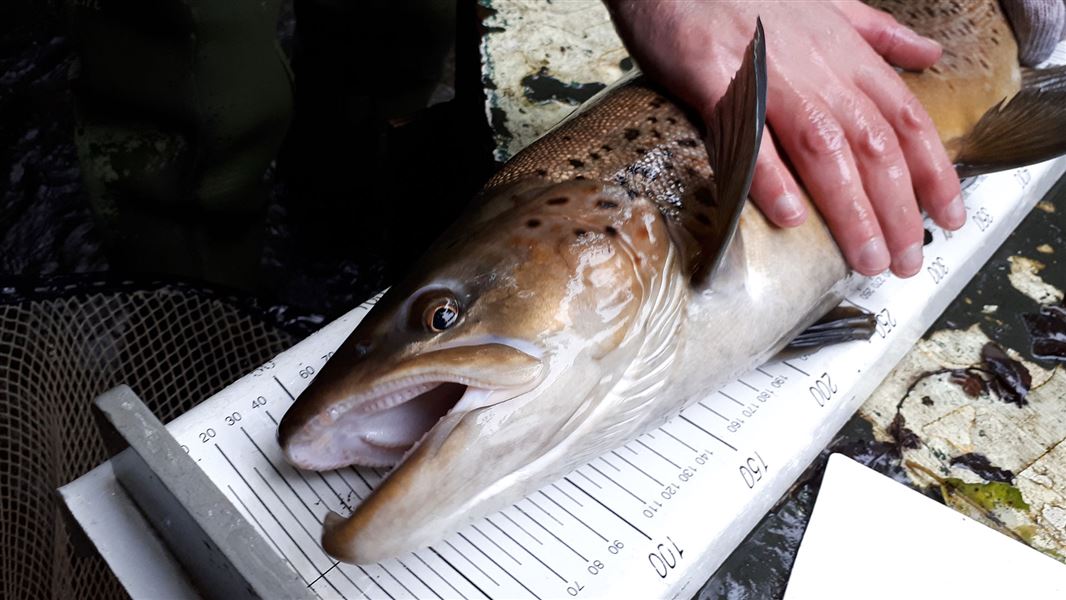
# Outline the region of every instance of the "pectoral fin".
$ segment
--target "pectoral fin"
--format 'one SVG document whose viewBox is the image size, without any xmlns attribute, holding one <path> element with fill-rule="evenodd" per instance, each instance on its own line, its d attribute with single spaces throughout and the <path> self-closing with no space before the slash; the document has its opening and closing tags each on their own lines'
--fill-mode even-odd
<svg viewBox="0 0 1066 600">
<path fill-rule="evenodd" d="M 839 306 L 828 313 L 821 319 L 796 336 L 786 347 L 786 351 L 802 350 L 807 351 L 825 346 L 849 341 L 869 339 L 876 331 L 877 323 L 875 315 L 860 309 L 852 307 Z"/>
<path fill-rule="evenodd" d="M 958 174 L 964 177 L 1024 166 L 1053 158 L 1066 153 L 1066 70 L 1060 67 L 1031 73 L 1025 79 L 1026 86 L 1010 100 L 1003 101 L 986 112 L 970 132 L 959 143 L 955 163 Z"/>
<path fill-rule="evenodd" d="M 766 50 L 761 20 L 757 20 L 755 34 L 745 53 L 740 69 L 715 107 L 708 122 L 710 160 L 715 176 L 715 218 L 711 219 L 709 228 L 696 236 L 702 259 L 694 267 L 693 282 L 701 282 L 712 276 L 726 262 L 725 257 L 735 238 L 740 215 L 745 205 L 750 188 L 765 122 L 767 83 Z"/>
</svg>

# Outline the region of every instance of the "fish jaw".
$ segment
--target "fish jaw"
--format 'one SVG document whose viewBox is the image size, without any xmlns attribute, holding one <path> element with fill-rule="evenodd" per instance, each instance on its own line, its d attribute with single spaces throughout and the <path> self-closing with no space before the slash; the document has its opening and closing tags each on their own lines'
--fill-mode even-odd
<svg viewBox="0 0 1066 600">
<path fill-rule="evenodd" d="M 388 368 L 370 361 L 349 365 L 333 365 L 355 382 L 343 387 L 330 380 L 318 386 L 313 382 L 279 424 L 279 443 L 288 462 L 302 469 L 329 470 L 351 465 L 385 467 L 395 465 L 443 417 L 450 413 L 462 413 L 499 402 L 520 394 L 537 384 L 543 371 L 540 358 L 502 342 L 450 347 L 412 357 Z"/>
<path fill-rule="evenodd" d="M 598 406 L 613 384 L 613 379 L 605 379 L 594 364 L 568 370 L 564 378 L 548 382 L 523 396 L 467 412 L 447 414 L 347 520 L 333 513 L 324 522 L 322 546 L 335 559 L 354 564 L 371 564 L 431 545 L 471 522 L 519 500 L 534 489 L 567 473 L 577 466 L 573 459 L 583 454 L 575 448 L 587 436 L 596 436 Z"/>
</svg>

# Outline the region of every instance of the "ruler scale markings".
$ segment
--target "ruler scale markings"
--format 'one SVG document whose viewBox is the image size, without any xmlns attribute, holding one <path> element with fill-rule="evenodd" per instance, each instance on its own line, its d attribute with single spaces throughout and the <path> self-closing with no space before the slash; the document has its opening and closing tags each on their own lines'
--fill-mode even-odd
<svg viewBox="0 0 1066 600">
<path fill-rule="evenodd" d="M 532 497 L 527 497 L 525 500 L 536 507 L 547 516 L 556 522 L 560 527 L 566 527 L 560 520 L 540 506 L 534 501 Z M 542 494 L 544 492 L 539 492 Z"/>
<path fill-rule="evenodd" d="M 293 468 L 293 471 L 303 482 L 305 485 L 318 500 L 318 504 L 328 509 L 328 505 L 318 492 L 310 483 L 301 471 L 301 470 Z"/>
<path fill-rule="evenodd" d="M 342 507 L 350 512 L 354 509 L 352 507 L 344 498 L 326 479 L 322 472 L 315 472 L 315 473 L 331 492 L 336 496 Z"/>
<path fill-rule="evenodd" d="M 431 592 L 440 600 L 444 600 L 444 598 L 432 587 L 426 584 L 426 582 L 411 569 L 401 560 L 397 558 L 397 562 L 420 583 L 427 589 Z"/>
<path fill-rule="evenodd" d="M 476 550 L 514 581 L 533 596 L 537 600 L 542 600 L 541 598 L 514 575 L 510 570 L 504 569 L 491 556 L 486 553 L 479 547 L 473 544 L 461 533 L 458 534 L 465 540 Z"/>
<path fill-rule="evenodd" d="M 412 597 L 417 598 L 417 596 L 402 582 L 382 563 L 378 563 L 377 566 L 380 568 L 393 580 L 405 591 Z"/>
<path fill-rule="evenodd" d="M 782 363 L 805 376 L 811 376 L 807 372 L 793 365 L 789 362 L 787 360 L 783 360 Z"/>
<path fill-rule="evenodd" d="M 762 391 L 753 386 L 742 379 L 739 378 L 735 380 L 753 391 L 758 392 Z"/>
<path fill-rule="evenodd" d="M 471 525 L 471 528 L 492 544 L 494 546 L 501 552 L 521 567 L 522 563 L 518 559 L 509 552 L 501 547 L 494 539 L 486 534 L 476 525 Z M 467 541 L 473 545 L 471 541 L 464 537 Z M 480 547 L 476 549 L 480 551 Z"/>
<path fill-rule="evenodd" d="M 702 432 L 728 447 L 734 451 L 738 449 L 721 438 L 702 427 L 683 415 L 679 415 L 680 418 Z"/>
<path fill-rule="evenodd" d="M 552 486 L 554 488 L 565 496 L 580 507 L 584 506 L 583 504 L 571 496 L 565 491 L 560 488 L 557 484 L 553 483 Z"/>
<path fill-rule="evenodd" d="M 606 464 L 616 471 L 620 473 L 621 471 L 619 468 L 607 460 L 605 456 L 600 456 L 599 459 Z"/>
<path fill-rule="evenodd" d="M 565 480 L 587 496 L 636 531 L 648 540 L 653 540 L 645 532 L 623 517 L 583 488 L 579 486 L 567 477 L 563 478 Z"/>
<path fill-rule="evenodd" d="M 594 481 L 589 478 L 589 477 L 579 470 L 575 470 L 574 472 L 582 477 L 597 488 L 602 490 L 604 488 L 598 484 Z"/>
<path fill-rule="evenodd" d="M 214 446 L 246 486 L 252 493 L 274 521 L 290 540 L 304 558 L 317 574 L 322 575 L 322 570 L 310 558 L 304 549 L 292 536 L 288 529 L 282 523 L 258 493 L 220 447 L 215 442 Z M 339 594 L 340 593 L 328 578 L 324 580 Z"/>
<path fill-rule="evenodd" d="M 696 403 L 701 407 L 717 416 L 727 422 L 730 422 L 730 419 L 717 411 L 709 407 L 702 401 Z"/>
<path fill-rule="evenodd" d="M 364 498 L 352 485 L 343 475 L 342 471 L 340 470 L 333 471 L 338 477 L 352 492 L 361 503 Z"/>
<path fill-rule="evenodd" d="M 775 378 L 772 374 L 768 372 L 761 366 L 760 367 L 756 367 L 756 369 L 755 370 L 761 373 L 771 379 L 771 380 Z"/>
<path fill-rule="evenodd" d="M 580 558 L 587 563 L 589 560 L 569 544 L 560 538 L 554 533 L 548 529 L 519 506 L 515 505 L 514 507 L 531 521 L 537 525 Z"/>
<path fill-rule="evenodd" d="M 719 391 L 718 393 L 728 399 L 737 404 L 741 406 L 745 406 L 745 404 L 732 396 L 728 394 L 723 391 Z"/>
<path fill-rule="evenodd" d="M 548 570 L 565 583 L 569 581 L 561 575 L 550 566 L 544 562 L 541 558 L 531 551 L 524 545 L 518 541 L 489 518 L 484 519 L 502 534 L 542 565 Z"/>
<path fill-rule="evenodd" d="M 296 567 L 270 534 L 251 510 L 230 485 L 226 485 L 232 495 L 245 510 L 259 529 L 267 538 L 275 548 L 280 556 L 289 564 L 305 584 L 309 587 L 311 584 Z"/>
<path fill-rule="evenodd" d="M 347 467 L 362 481 L 369 491 L 374 491 L 375 487 L 371 485 L 360 471 L 352 466 Z"/>
<path fill-rule="evenodd" d="M 620 489 L 621 489 L 627 493 L 635 499 L 642 504 L 646 504 L 646 502 L 634 493 L 604 473 L 592 464 L 586 465 L 595 471 L 599 474 L 613 483 Z"/>
<path fill-rule="evenodd" d="M 353 565 L 358 569 L 385 594 L 391 600 L 395 600 L 394 596 L 379 582 L 377 578 L 373 577 L 363 566 L 359 565 Z"/>
<path fill-rule="evenodd" d="M 640 440 L 638 438 L 637 443 L 643 446 L 660 458 L 662 459 L 676 468 L 678 469 L 682 468 L 678 464 L 668 458 Z"/>
<path fill-rule="evenodd" d="M 286 387 L 280 380 L 276 375 L 272 376 L 274 380 L 290 399 L 291 401 L 295 402 L 296 398 Z"/>
<path fill-rule="evenodd" d="M 243 426 L 239 427 L 243 434 L 272 469 L 304 507 L 316 522 L 320 525 L 324 522 L 315 513 L 299 493 L 297 493 L 287 478 L 283 476 L 278 468 L 267 456 L 256 442 L 247 432 Z"/>
<path fill-rule="evenodd" d="M 321 546 L 318 539 L 310 532 L 292 510 L 288 503 L 281 498 L 276 489 L 262 474 L 257 467 L 253 466 L 253 470 L 275 497 L 296 523 L 305 533 L 312 542 L 312 546 L 318 549 L 328 560 L 332 560 Z M 337 561 L 333 561 L 333 565 L 325 571 L 321 572 L 321 578 L 328 583 L 336 590 L 336 588 L 325 575 L 331 570 L 337 566 Z M 338 569 L 338 572 L 353 585 L 355 584 L 343 570 Z"/>
<path fill-rule="evenodd" d="M 442 575 L 418 554 L 412 553 L 412 555 L 440 580 L 450 588 L 464 600 L 470 600 L 467 596 L 461 592 L 446 578 Z M 434 549 L 430 546 L 429 550 L 468 582 L 472 586 L 476 588 L 483 594 L 485 594 L 462 573 L 443 557 Z"/>
<path fill-rule="evenodd" d="M 599 537 L 605 542 L 609 542 L 609 540 L 598 531 L 586 523 L 586 522 L 575 515 L 552 498 L 542 491 L 539 491 L 542 495 L 581 524 L 590 531 Z"/>
<path fill-rule="evenodd" d="M 635 456 L 639 456 L 638 452 L 632 448 L 630 444 L 626 444 L 623 448 L 629 451 L 629 452 Z M 639 442 L 639 437 L 638 439 L 633 441 L 640 443 Z"/>
<path fill-rule="evenodd" d="M 698 452 L 695 448 L 677 437 L 664 428 L 660 426 L 659 430 L 696 454 Z"/>
<path fill-rule="evenodd" d="M 542 542 L 523 527 L 516 522 L 508 515 L 502 511 L 499 513 L 529 537 L 543 547 L 543 542 Z"/>
<path fill-rule="evenodd" d="M 492 583 L 498 587 L 501 585 L 493 578 L 484 571 L 475 563 L 459 550 L 449 541 L 445 540 L 445 544 L 451 548 L 457 554 L 465 560 Z M 466 538 L 459 533 L 460 537 Z M 444 560 L 444 556 L 440 557 Z M 470 544 L 469 540 L 466 541 Z M 458 569 L 455 570 L 459 573 Z"/>
<path fill-rule="evenodd" d="M 632 467 L 660 486 L 663 486 L 662 482 L 657 479 L 643 469 L 639 467 L 630 461 L 614 452 L 618 458 L 625 462 Z"/>
</svg>

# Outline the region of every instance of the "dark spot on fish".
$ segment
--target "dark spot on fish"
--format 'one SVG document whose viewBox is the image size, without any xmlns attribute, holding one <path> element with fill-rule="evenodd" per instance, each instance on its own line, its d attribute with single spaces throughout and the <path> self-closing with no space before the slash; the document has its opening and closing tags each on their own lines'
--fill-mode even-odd
<svg viewBox="0 0 1066 600">
<path fill-rule="evenodd" d="M 674 171 L 675 169 L 673 163 L 669 162 L 664 162 L 662 165 L 663 169 L 669 171 Z"/>
<path fill-rule="evenodd" d="M 686 175 L 691 176 L 689 177 L 694 177 L 698 175 L 698 172 L 693 167 L 687 166 L 686 165 L 685 170 Z"/>
<path fill-rule="evenodd" d="M 648 118 L 647 116 L 647 121 L 651 123 L 656 123 L 658 122 L 658 118 L 654 116 L 649 116 Z"/>
<path fill-rule="evenodd" d="M 665 102 L 665 98 L 657 97 L 650 101 L 649 102 L 649 106 L 653 108 L 660 108 L 663 104 Z"/>
<path fill-rule="evenodd" d="M 662 134 L 656 129 L 652 129 L 651 132 L 653 136 L 657 139 L 662 139 Z"/>
<path fill-rule="evenodd" d="M 560 137 L 563 141 L 567 141 L 568 142 L 573 140 L 572 136 L 568 135 L 564 135 Z"/>
<path fill-rule="evenodd" d="M 613 237 L 617 236 L 618 232 L 617 229 L 611 226 L 607 226 L 605 229 L 605 232 L 608 236 Z"/>
<path fill-rule="evenodd" d="M 930 396 L 923 396 L 921 399 L 922 404 L 926 406 L 933 406 L 934 402 Z"/>
<path fill-rule="evenodd" d="M 697 146 L 698 142 L 691 138 L 683 138 L 677 140 L 677 144 L 684 147 L 693 148 Z"/>
<path fill-rule="evenodd" d="M 573 159 L 569 159 L 569 164 L 576 168 L 580 168 L 584 167 L 585 163 L 581 160 L 572 158 Z"/>
<path fill-rule="evenodd" d="M 924 246 L 929 244 L 934 240 L 932 232 L 928 229 L 924 229 L 923 247 Z"/>
<path fill-rule="evenodd" d="M 913 431 L 907 428 L 905 419 L 901 413 L 897 413 L 887 431 L 895 440 L 898 447 L 902 448 L 915 449 L 921 447 L 921 440 Z"/>
<path fill-rule="evenodd" d="M 529 228 L 536 228 L 540 226 L 542 222 L 538 219 L 530 219 L 526 222 L 526 226 Z"/>
<path fill-rule="evenodd" d="M 584 180 L 588 179 L 584 176 L 582 175 L 578 175 L 574 177 L 574 180 Z"/>
<path fill-rule="evenodd" d="M 615 202 L 608 200 L 604 200 L 602 199 L 597 202 L 597 207 L 601 209 L 613 209 L 618 207 L 619 205 Z"/>
<path fill-rule="evenodd" d="M 597 82 L 564 82 L 550 75 L 547 67 L 542 67 L 536 74 L 528 75 L 521 80 L 524 96 L 532 102 L 541 102 L 556 101 L 568 104 L 576 105 L 584 102 L 606 87 L 605 83 Z"/>
<path fill-rule="evenodd" d="M 636 147 L 633 151 L 639 155 L 644 155 L 647 151 L 647 150 L 641 147 Z"/>
<path fill-rule="evenodd" d="M 700 223 L 704 225 L 709 227 L 712 223 L 709 217 L 705 214 L 701 212 L 696 214 L 695 219 Z"/>
<path fill-rule="evenodd" d="M 714 195 L 710 187 L 706 186 L 698 186 L 693 191 L 693 198 L 702 205 L 707 206 L 715 206 L 715 202 Z"/>
<path fill-rule="evenodd" d="M 1012 483 L 1014 479 L 1014 473 L 1009 470 L 1000 468 L 993 465 L 987 457 L 979 453 L 967 453 L 951 459 L 950 465 L 961 465 L 967 468 L 987 481 L 993 481 L 1005 483 Z"/>
<path fill-rule="evenodd" d="M 601 145 L 601 149 L 605 152 L 610 152 L 612 151 L 612 147 L 608 145 L 604 144 L 606 145 Z"/>
<path fill-rule="evenodd" d="M 586 230 L 578 228 L 574 230 L 574 234 L 578 237 L 584 236 L 587 232 Z"/>
<path fill-rule="evenodd" d="M 640 131 L 635 128 L 627 128 L 624 132 L 625 139 L 631 141 L 636 139 L 640 135 Z"/>
<path fill-rule="evenodd" d="M 548 174 L 547 170 L 543 169 L 536 169 L 536 174 L 541 177 L 546 177 Z"/>
<path fill-rule="evenodd" d="M 667 123 L 673 125 L 677 123 L 677 120 L 673 117 L 667 117 L 666 119 Z"/>
<path fill-rule="evenodd" d="M 549 199 L 545 202 L 549 205 L 562 205 L 567 203 L 569 199 L 566 197 L 556 197 Z"/>
</svg>

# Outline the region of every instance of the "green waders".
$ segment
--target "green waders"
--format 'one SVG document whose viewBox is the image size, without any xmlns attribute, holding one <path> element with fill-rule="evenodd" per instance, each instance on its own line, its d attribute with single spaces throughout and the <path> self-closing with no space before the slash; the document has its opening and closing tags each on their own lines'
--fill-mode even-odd
<svg viewBox="0 0 1066 600">
<path fill-rule="evenodd" d="M 76 139 L 85 185 L 117 267 L 130 271 L 162 272 L 250 288 L 257 287 L 267 198 L 262 180 L 286 133 L 292 110 L 292 78 L 275 38 L 280 0 L 70 0 L 71 31 L 81 59 L 72 81 L 78 120 Z"/>
</svg>

